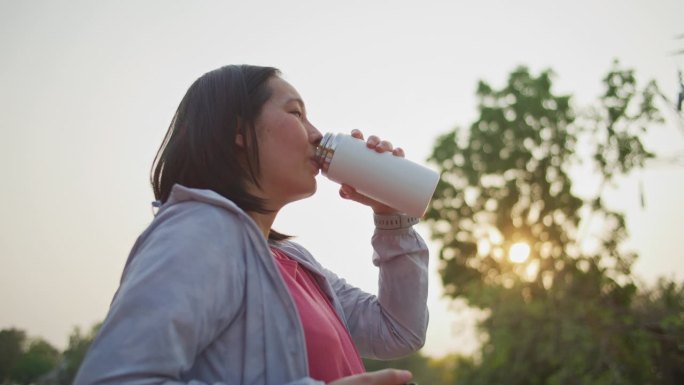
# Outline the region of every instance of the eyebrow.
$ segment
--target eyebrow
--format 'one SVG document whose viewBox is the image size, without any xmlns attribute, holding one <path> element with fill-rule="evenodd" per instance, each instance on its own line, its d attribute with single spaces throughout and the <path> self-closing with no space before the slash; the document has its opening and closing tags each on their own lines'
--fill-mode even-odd
<svg viewBox="0 0 684 385">
<path fill-rule="evenodd" d="M 301 98 L 293 97 L 286 100 L 285 104 L 288 104 L 294 101 L 295 102 L 297 102 L 303 108 L 305 108 L 305 104 L 303 100 Z"/>
</svg>

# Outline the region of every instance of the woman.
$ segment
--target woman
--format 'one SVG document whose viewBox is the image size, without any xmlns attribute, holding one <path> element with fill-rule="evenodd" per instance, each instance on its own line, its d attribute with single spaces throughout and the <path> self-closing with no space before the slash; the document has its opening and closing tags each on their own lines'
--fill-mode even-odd
<svg viewBox="0 0 684 385">
<path fill-rule="evenodd" d="M 162 204 L 152 223 L 139 238 L 131 251 L 109 312 L 79 371 L 75 384 L 321 384 L 349 385 L 360 384 L 397 385 L 407 382 L 412 375 L 395 369 L 365 374 L 360 355 L 387 360 L 412 353 L 422 346 L 427 325 L 427 246 L 409 224 L 393 229 L 376 228 L 372 241 L 375 252 L 372 260 L 380 269 L 378 297 L 362 292 L 322 267 L 305 249 L 271 228 L 278 211 L 287 204 L 314 194 L 318 169 L 313 154 L 322 134 L 308 121 L 303 99 L 273 68 L 242 65 L 221 67 L 202 76 L 191 86 L 181 102 L 155 160 L 151 179 L 156 199 Z M 351 186 L 342 185 L 339 195 L 372 207 L 378 228 L 388 219 L 401 215 L 391 208 L 357 193 Z M 403 151 L 371 135 L 366 142 L 369 148 L 403 157 Z M 362 139 L 360 131 L 352 134 Z"/>
</svg>

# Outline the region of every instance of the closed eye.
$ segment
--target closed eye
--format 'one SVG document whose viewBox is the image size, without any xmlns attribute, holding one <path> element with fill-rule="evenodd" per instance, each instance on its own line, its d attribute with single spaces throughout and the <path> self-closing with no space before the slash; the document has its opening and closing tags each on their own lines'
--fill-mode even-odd
<svg viewBox="0 0 684 385">
<path fill-rule="evenodd" d="M 285 104 L 286 107 L 289 113 L 294 115 L 298 117 L 300 119 L 304 118 L 305 114 L 305 110 L 303 101 L 299 98 L 290 98 Z"/>
</svg>

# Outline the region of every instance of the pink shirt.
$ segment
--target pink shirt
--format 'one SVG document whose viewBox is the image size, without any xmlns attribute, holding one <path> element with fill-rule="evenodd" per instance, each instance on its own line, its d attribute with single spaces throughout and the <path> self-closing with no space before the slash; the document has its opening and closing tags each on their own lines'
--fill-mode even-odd
<svg viewBox="0 0 684 385">
<path fill-rule="evenodd" d="M 281 274 L 296 304 L 303 326 L 306 341 L 309 369 L 309 375 L 313 378 L 327 383 L 346 376 L 366 372 L 361 359 L 348 331 L 336 313 L 329 299 L 321 289 L 310 272 L 298 263 L 279 250 L 272 249 L 276 261 Z"/>
</svg>

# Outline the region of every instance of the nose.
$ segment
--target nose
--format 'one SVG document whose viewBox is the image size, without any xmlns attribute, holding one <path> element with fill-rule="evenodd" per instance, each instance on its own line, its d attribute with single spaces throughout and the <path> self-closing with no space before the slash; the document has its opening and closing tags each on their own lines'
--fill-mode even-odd
<svg viewBox="0 0 684 385">
<path fill-rule="evenodd" d="M 309 140 L 314 146 L 318 146 L 319 145 L 321 141 L 323 136 L 321 132 L 313 125 L 309 123 L 308 132 Z"/>
</svg>

